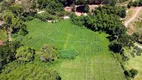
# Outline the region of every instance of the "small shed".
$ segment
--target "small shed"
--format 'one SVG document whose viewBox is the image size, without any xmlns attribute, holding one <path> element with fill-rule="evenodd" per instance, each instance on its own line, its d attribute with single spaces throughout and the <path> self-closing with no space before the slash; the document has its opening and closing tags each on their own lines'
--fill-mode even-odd
<svg viewBox="0 0 142 80">
<path fill-rule="evenodd" d="M 71 17 L 67 16 L 62 17 L 65 19 L 71 19 L 69 18 Z"/>
</svg>

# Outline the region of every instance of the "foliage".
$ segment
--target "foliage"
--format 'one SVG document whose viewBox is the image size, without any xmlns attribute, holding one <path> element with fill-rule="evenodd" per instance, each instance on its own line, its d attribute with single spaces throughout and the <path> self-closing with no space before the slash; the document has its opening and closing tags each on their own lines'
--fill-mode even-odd
<svg viewBox="0 0 142 80">
<path fill-rule="evenodd" d="M 133 3 L 132 0 L 128 3 L 127 7 L 130 8 L 132 5 L 133 7 Z"/>
<path fill-rule="evenodd" d="M 116 41 L 115 41 L 111 42 L 111 44 L 109 46 L 110 50 L 114 52 L 115 53 L 120 53 L 122 50 L 122 45 Z"/>
<path fill-rule="evenodd" d="M 39 5 L 40 10 L 41 9 L 46 8 L 46 7 L 50 9 L 47 10 L 56 11 L 60 11 L 58 10 L 62 11 L 63 10 L 63 6 L 59 0 L 53 0 L 55 1 L 51 0 L 39 0 L 37 1 Z"/>
<path fill-rule="evenodd" d="M 124 73 L 128 79 L 129 77 L 133 78 L 138 74 L 138 70 L 134 69 L 129 70 L 131 71 L 125 71 Z"/>
<path fill-rule="evenodd" d="M 55 16 L 51 15 L 46 12 L 44 13 L 35 15 L 37 16 L 35 17 L 41 20 L 41 21 L 54 20 L 56 19 Z"/>
<path fill-rule="evenodd" d="M 111 15 L 112 14 L 120 16 L 121 18 L 125 18 L 126 14 L 126 9 L 123 5 L 122 7 L 118 6 L 117 7 L 115 6 L 109 6 L 105 5 L 102 7 L 98 7 L 95 11 L 95 15 L 99 15 L 100 13 L 103 14 L 107 14 Z"/>
<path fill-rule="evenodd" d="M 63 12 L 64 14 L 64 7 L 61 2 L 62 1 L 56 0 L 38 0 L 38 2 L 39 6 L 37 6 L 41 9 L 44 9 L 45 11 L 45 12 L 41 14 L 37 14 L 36 17 L 37 17 L 43 21 L 50 20 L 55 20 L 55 18 L 61 17 L 63 17 L 59 15 L 63 15 L 64 16 Z"/>
<path fill-rule="evenodd" d="M 52 0 L 51 3 L 50 1 L 46 7 L 46 11 L 51 14 L 54 15 L 55 15 L 60 12 L 64 11 L 63 5 L 61 3 L 57 2 L 56 2 Z"/>
<path fill-rule="evenodd" d="M 17 48 L 18 48 L 22 45 L 18 42 L 16 41 L 12 42 L 11 42 L 10 46 L 9 44 L 3 45 L 5 46 L 0 46 L 0 66 L 1 64 L 0 69 L 6 64 L 14 60 L 15 60 L 15 55 Z"/>
<path fill-rule="evenodd" d="M 24 12 L 24 9 L 22 8 L 23 7 L 17 4 L 13 4 L 15 5 L 10 6 L 9 11 L 10 9 L 15 16 L 19 16 L 23 14 L 22 13 Z"/>
<path fill-rule="evenodd" d="M 94 31 L 104 31 L 109 34 L 114 35 L 119 35 L 123 33 L 125 33 L 125 29 L 123 23 L 122 25 L 122 21 L 118 18 L 123 17 L 125 17 L 125 11 L 124 7 L 119 7 L 121 8 L 117 7 L 106 6 L 102 7 L 99 7 L 95 10 L 94 15 L 88 14 L 88 16 L 85 16 L 77 17 L 73 15 L 72 17 L 71 15 L 72 21 L 73 23 L 80 26 L 84 25 L 85 26 L 90 29 Z M 117 16 L 118 15 L 120 16 Z"/>
<path fill-rule="evenodd" d="M 133 46 L 134 41 L 135 43 L 135 38 L 134 40 L 133 36 L 130 36 L 126 34 L 122 34 L 124 35 L 121 35 L 119 39 L 117 40 L 122 46 L 126 46 L 129 47 Z"/>
<path fill-rule="evenodd" d="M 46 62 L 51 62 L 57 59 L 58 59 L 58 52 L 56 48 L 54 48 L 56 47 L 52 45 L 48 45 L 44 44 L 41 50 L 42 53 L 40 57 L 40 60 Z"/>
<path fill-rule="evenodd" d="M 20 80 L 24 79 L 26 80 L 30 79 L 41 80 L 61 80 L 61 78 L 57 72 L 58 71 L 52 70 L 54 69 L 49 69 L 50 65 L 49 67 L 50 64 L 42 62 L 39 60 L 39 55 L 37 54 L 35 54 L 35 58 L 34 61 L 30 62 L 24 62 L 14 61 L 10 63 L 7 64 L 4 68 L 1 74 L 0 75 L 0 79 L 4 80 L 8 79 L 9 80 Z"/>
<path fill-rule="evenodd" d="M 88 5 L 85 5 L 84 11 L 87 13 L 89 13 L 89 9 L 90 10 Z"/>
<path fill-rule="evenodd" d="M 69 6 L 73 4 L 80 5 L 94 4 L 105 4 L 113 6 L 116 4 L 117 0 L 60 0 L 61 3 L 65 6 Z M 123 1 L 127 1 L 125 0 L 119 0 L 122 2 Z"/>
<path fill-rule="evenodd" d="M 23 32 L 25 36 L 25 34 L 27 34 L 26 26 L 19 16 L 16 16 L 13 12 L 16 12 L 18 15 L 20 12 L 14 11 L 15 9 L 11 11 L 10 10 L 5 10 L 5 11 L 3 11 L 3 13 L 2 13 L 3 15 L 2 15 L 2 18 L 4 21 L 5 22 L 5 25 L 4 26 L 6 30 L 9 28 L 10 28 L 11 30 L 10 32 L 15 33 L 19 32 L 19 30 L 23 30 L 24 32 Z M 19 10 L 18 10 L 19 11 Z M 13 11 L 13 12 L 12 12 Z"/>
<path fill-rule="evenodd" d="M 131 69 L 130 71 L 132 79 L 133 78 L 138 74 L 138 71 L 135 69 Z"/>
<path fill-rule="evenodd" d="M 133 2 L 131 1 L 129 2 L 127 6 L 128 6 L 129 9 L 131 6 L 136 6 L 134 7 L 141 6 L 142 6 L 142 0 L 137 0 Z"/>
<path fill-rule="evenodd" d="M 75 58 L 78 54 L 73 50 L 63 50 L 65 51 L 60 51 L 60 58 L 67 59 L 75 59 Z"/>
<path fill-rule="evenodd" d="M 4 1 L 0 2 L 1 3 L 0 6 L 0 12 L 2 12 L 7 9 L 8 9 L 10 5 L 9 5 L 7 1 L 3 0 Z"/>
<path fill-rule="evenodd" d="M 84 20 L 85 17 L 84 16 L 80 16 L 78 17 L 74 14 L 72 14 L 71 17 L 72 23 L 81 27 L 82 27 L 85 22 L 85 18 Z"/>
<path fill-rule="evenodd" d="M 24 46 L 21 47 L 16 50 L 16 56 L 17 60 L 29 62 L 27 61 L 33 61 L 35 52 L 34 50 L 28 47 Z"/>
</svg>

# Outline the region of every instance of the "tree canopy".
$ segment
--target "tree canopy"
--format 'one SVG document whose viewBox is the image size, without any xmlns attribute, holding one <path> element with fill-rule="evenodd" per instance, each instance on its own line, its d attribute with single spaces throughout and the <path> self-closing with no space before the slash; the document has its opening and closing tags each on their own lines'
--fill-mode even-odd
<svg viewBox="0 0 142 80">
<path fill-rule="evenodd" d="M 35 50 L 25 46 L 22 46 L 16 50 L 16 59 L 22 61 L 32 61 L 34 58 Z"/>
<path fill-rule="evenodd" d="M 54 47 L 56 46 L 50 45 L 44 44 L 46 45 L 42 45 L 44 46 L 41 48 L 42 55 L 41 53 L 40 60 L 46 62 L 51 62 L 57 59 L 58 59 L 58 52 L 56 48 Z"/>
</svg>

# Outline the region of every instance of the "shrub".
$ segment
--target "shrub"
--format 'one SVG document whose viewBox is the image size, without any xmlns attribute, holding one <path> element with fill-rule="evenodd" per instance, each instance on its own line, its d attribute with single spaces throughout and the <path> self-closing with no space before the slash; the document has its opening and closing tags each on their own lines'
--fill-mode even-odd
<svg viewBox="0 0 142 80">
<path fill-rule="evenodd" d="M 32 61 L 34 58 L 35 50 L 32 49 L 28 47 L 24 46 L 21 47 L 16 50 L 16 53 L 17 51 L 16 56 L 17 60 L 24 61 Z"/>
<path fill-rule="evenodd" d="M 127 79 L 133 78 L 138 74 L 138 70 L 134 69 L 129 70 L 131 71 L 125 71 L 124 73 Z"/>
<path fill-rule="evenodd" d="M 134 69 L 131 69 L 130 71 L 132 79 L 133 78 L 138 74 L 138 70 Z"/>
<path fill-rule="evenodd" d="M 46 62 L 51 62 L 57 59 L 58 59 L 58 52 L 56 48 L 54 47 L 56 46 L 45 44 L 44 44 L 41 50 L 42 53 L 40 57 L 40 60 Z"/>
<path fill-rule="evenodd" d="M 78 55 L 75 50 L 63 50 L 65 51 L 61 51 L 60 54 L 60 58 L 67 59 L 73 59 Z"/>
</svg>

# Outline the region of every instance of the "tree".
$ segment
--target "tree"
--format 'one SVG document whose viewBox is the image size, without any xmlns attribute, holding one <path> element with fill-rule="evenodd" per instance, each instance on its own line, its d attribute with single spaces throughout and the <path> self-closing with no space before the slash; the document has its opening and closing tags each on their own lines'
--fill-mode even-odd
<svg viewBox="0 0 142 80">
<path fill-rule="evenodd" d="M 9 5 L 7 1 L 3 0 L 5 1 L 0 2 L 1 3 L 0 6 L 0 12 L 2 12 L 8 8 L 9 8 L 10 5 Z"/>
<path fill-rule="evenodd" d="M 87 14 L 89 11 L 90 10 L 88 5 L 85 5 L 85 6 L 84 10 Z"/>
<path fill-rule="evenodd" d="M 121 35 L 117 41 L 123 46 L 125 46 L 129 47 L 133 46 L 133 44 L 135 41 L 132 36 L 126 35 L 128 34 L 125 34 Z"/>
<path fill-rule="evenodd" d="M 20 30 L 24 32 L 23 36 L 24 35 L 26 35 L 28 33 L 26 29 L 26 26 L 21 18 L 20 13 L 22 11 L 18 11 L 22 9 L 17 8 L 19 9 L 12 9 L 11 7 L 11 10 L 7 10 L 3 11 L 2 20 L 4 20 L 4 22 L 5 22 L 3 26 L 5 27 L 5 29 L 7 32 L 8 41 L 11 42 L 12 40 L 11 35 L 12 33 L 16 33 L 20 31 Z M 13 13 L 20 14 L 18 16 Z"/>
<path fill-rule="evenodd" d="M 127 79 L 129 79 L 133 78 L 138 74 L 138 70 L 134 69 L 129 70 L 131 71 L 125 71 L 124 73 Z"/>
<path fill-rule="evenodd" d="M 134 69 L 131 69 L 130 71 L 132 79 L 133 78 L 138 74 L 138 70 Z"/>
<path fill-rule="evenodd" d="M 127 7 L 130 8 L 132 5 L 133 7 L 133 3 L 132 0 L 128 3 Z"/>
<path fill-rule="evenodd" d="M 22 61 L 27 61 L 25 62 L 29 61 L 32 61 L 34 58 L 35 50 L 25 46 L 22 46 L 16 50 L 16 59 Z"/>
<path fill-rule="evenodd" d="M 14 26 L 12 26 L 14 18 L 14 14 L 9 10 L 5 10 L 2 14 L 4 15 L 2 15 L 2 19 L 3 19 L 5 23 L 4 22 L 4 26 L 7 32 L 8 40 L 10 43 L 12 40 L 11 36 L 12 28 Z"/>
<path fill-rule="evenodd" d="M 46 6 L 46 11 L 52 15 L 56 15 L 61 12 L 64 11 L 63 5 L 61 3 L 53 1 L 49 1 L 47 5 Z"/>
<path fill-rule="evenodd" d="M 110 50 L 114 52 L 115 53 L 121 53 L 122 51 L 122 45 L 117 42 L 118 41 L 114 41 L 110 43 L 112 44 L 109 45 Z"/>
<path fill-rule="evenodd" d="M 74 0 L 74 3 L 77 5 L 86 5 L 88 2 L 88 0 Z"/>
<path fill-rule="evenodd" d="M 9 47 L 9 44 L 6 43 L 5 45 L 1 46 L 0 47 L 0 69 L 6 64 L 14 60 L 15 60 L 15 56 L 16 50 L 22 45 L 20 43 L 16 41 L 12 41 Z"/>
<path fill-rule="evenodd" d="M 10 6 L 10 8 L 9 8 L 15 16 L 21 16 L 23 14 L 24 10 L 24 8 L 21 8 L 23 7 L 17 4 L 13 4 L 15 5 Z"/>
<path fill-rule="evenodd" d="M 44 44 L 41 50 L 42 54 L 41 52 L 40 60 L 46 62 L 51 62 L 57 59 L 58 59 L 58 52 L 56 48 L 54 47 L 56 46 Z"/>
<path fill-rule="evenodd" d="M 74 0 L 60 0 L 61 3 L 65 6 L 71 6 L 69 5 L 73 4 Z"/>
</svg>

